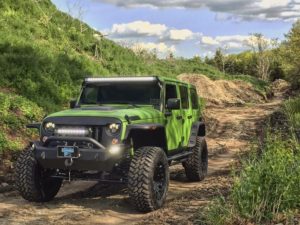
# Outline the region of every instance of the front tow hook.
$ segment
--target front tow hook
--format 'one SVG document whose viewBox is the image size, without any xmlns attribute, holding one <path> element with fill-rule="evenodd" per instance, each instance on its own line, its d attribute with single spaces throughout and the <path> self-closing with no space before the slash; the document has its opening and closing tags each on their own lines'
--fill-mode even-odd
<svg viewBox="0 0 300 225">
<path fill-rule="evenodd" d="M 68 158 L 70 159 L 66 159 L 64 163 L 66 167 L 71 167 L 73 164 L 74 163 L 73 158 Z"/>
</svg>

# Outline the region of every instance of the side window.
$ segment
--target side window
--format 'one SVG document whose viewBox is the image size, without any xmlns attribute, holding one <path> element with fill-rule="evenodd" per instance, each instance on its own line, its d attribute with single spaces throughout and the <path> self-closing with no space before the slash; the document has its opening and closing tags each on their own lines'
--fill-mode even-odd
<svg viewBox="0 0 300 225">
<path fill-rule="evenodd" d="M 176 87 L 175 85 L 166 84 L 166 92 L 165 97 L 165 101 L 166 103 L 168 99 L 173 98 L 177 98 L 177 94 Z"/>
<path fill-rule="evenodd" d="M 182 105 L 183 110 L 184 109 L 188 109 L 189 107 L 189 103 L 188 92 L 188 88 L 184 86 L 180 86 L 180 93 Z"/>
<path fill-rule="evenodd" d="M 197 93 L 195 89 L 190 89 L 191 99 L 192 107 L 193 109 L 197 109 L 199 108 L 199 104 L 198 97 Z"/>
</svg>

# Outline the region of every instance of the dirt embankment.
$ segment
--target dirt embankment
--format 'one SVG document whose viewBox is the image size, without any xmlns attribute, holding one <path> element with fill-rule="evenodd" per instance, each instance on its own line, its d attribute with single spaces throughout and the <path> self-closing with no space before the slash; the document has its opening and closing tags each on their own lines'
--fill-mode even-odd
<svg viewBox="0 0 300 225">
<path fill-rule="evenodd" d="M 229 81 L 227 80 L 212 80 L 204 75 L 196 74 L 182 74 L 178 76 L 178 79 L 195 85 L 197 88 L 198 95 L 206 100 L 206 104 L 209 106 L 214 105 L 227 105 L 225 106 L 232 105 L 230 106 L 238 105 L 242 105 L 246 103 L 261 103 L 265 102 L 265 98 L 262 94 L 255 90 L 253 86 L 246 82 L 238 80 Z"/>
</svg>

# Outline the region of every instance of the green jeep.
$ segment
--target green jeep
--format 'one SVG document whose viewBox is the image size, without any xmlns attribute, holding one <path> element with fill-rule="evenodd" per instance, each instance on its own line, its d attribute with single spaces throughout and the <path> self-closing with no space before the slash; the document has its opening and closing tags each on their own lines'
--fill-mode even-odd
<svg viewBox="0 0 300 225">
<path fill-rule="evenodd" d="M 70 102 L 70 109 L 49 115 L 41 123 L 29 124 L 27 128 L 38 128 L 40 133 L 40 140 L 32 143 L 20 156 L 16 164 L 16 187 L 24 199 L 35 202 L 44 202 L 52 200 L 60 189 L 63 180 L 91 180 L 112 183 L 122 183 L 127 185 L 130 198 L 137 210 L 145 212 L 156 210 L 162 206 L 166 198 L 169 182 L 169 166 L 181 163 L 189 181 L 202 181 L 207 174 L 208 160 L 208 152 L 205 137 L 205 124 L 201 121 L 198 98 L 196 89 L 193 85 L 181 82 L 173 79 L 153 76 L 154 77 L 122 77 L 100 78 L 86 78 L 82 86 L 80 97 L 75 101 Z"/>
</svg>

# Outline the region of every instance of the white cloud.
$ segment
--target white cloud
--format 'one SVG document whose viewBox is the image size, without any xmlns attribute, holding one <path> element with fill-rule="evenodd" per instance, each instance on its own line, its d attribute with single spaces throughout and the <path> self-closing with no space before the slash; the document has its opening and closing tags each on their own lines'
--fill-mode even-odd
<svg viewBox="0 0 300 225">
<path fill-rule="evenodd" d="M 277 1 L 271 0 L 260 0 L 262 1 L 258 1 L 254 2 L 254 5 L 256 5 L 260 8 L 264 8 L 266 9 L 274 7 L 284 7 L 288 5 L 291 1 L 289 0 L 275 0 Z"/>
<path fill-rule="evenodd" d="M 227 46 L 229 48 L 240 48 L 248 42 L 251 36 L 247 35 L 230 35 L 228 36 L 215 36 L 217 37 L 204 36 L 201 38 L 200 43 L 203 45 L 218 47 L 224 46 L 223 47 Z"/>
<path fill-rule="evenodd" d="M 181 41 L 187 40 L 188 39 L 192 39 L 194 35 L 195 34 L 191 31 L 187 29 L 175 30 L 177 29 L 171 29 L 169 32 L 169 36 L 170 40 Z"/>
<path fill-rule="evenodd" d="M 191 0 L 147 0 L 143 1 L 137 0 L 93 0 L 96 1 L 114 4 L 118 6 L 125 7 L 141 7 L 164 8 L 207 8 L 212 11 L 218 13 L 225 14 L 229 14 L 233 16 L 226 16 L 227 19 L 238 18 L 245 20 L 259 19 L 264 20 L 293 20 L 300 17 L 299 0 L 253 0 L 255 1 L 247 0 L 197 0 L 199 1 Z M 282 15 L 282 12 L 285 12 L 285 15 Z M 224 15 L 219 17 L 224 18 Z"/>
<path fill-rule="evenodd" d="M 113 38 L 137 38 L 154 37 L 166 41 L 183 41 L 199 37 L 199 33 L 194 33 L 188 29 L 176 29 L 167 27 L 165 24 L 154 24 L 147 21 L 132 21 L 134 22 L 119 24 L 113 24 L 112 28 L 108 31 L 104 31 L 109 33 Z"/>
<path fill-rule="evenodd" d="M 250 37 L 247 35 L 233 35 L 229 36 L 217 36 L 216 39 L 217 41 L 222 42 L 232 42 L 230 41 L 237 42 L 242 42 L 248 39 Z"/>
<path fill-rule="evenodd" d="M 162 42 L 158 43 L 148 42 L 149 43 L 139 42 L 141 43 L 136 43 L 131 46 L 131 49 L 132 47 L 133 51 L 138 52 L 142 50 L 147 50 L 145 51 L 151 52 L 155 51 L 160 55 L 164 55 L 170 52 L 174 53 L 176 50 L 175 46 L 173 45 L 169 46 Z"/>
<path fill-rule="evenodd" d="M 111 30 L 110 33 L 115 36 L 120 37 L 130 37 L 149 36 L 159 36 L 163 35 L 167 28 L 164 24 L 151 24 L 150 22 L 146 21 L 135 21 L 130 23 L 116 24 L 113 25 Z"/>
<path fill-rule="evenodd" d="M 215 39 L 211 37 L 207 36 L 204 36 L 202 37 L 200 42 L 205 45 L 210 45 L 214 46 L 215 45 L 219 45 L 220 43 Z"/>
<path fill-rule="evenodd" d="M 194 32 L 188 29 L 177 29 L 168 27 L 164 24 L 153 24 L 147 21 L 132 21 L 134 22 L 119 24 L 114 24 L 111 29 L 106 31 L 109 33 L 109 37 L 131 48 L 135 51 L 145 50 L 150 51 L 156 51 L 160 57 L 164 57 L 167 53 L 176 51 L 176 49 L 184 49 L 180 46 L 181 42 L 190 45 L 194 45 L 194 47 L 200 49 L 201 55 L 210 54 L 218 48 L 226 49 L 226 53 L 237 53 L 249 49 L 249 44 L 251 41 L 251 36 L 247 35 L 231 35 L 217 36 L 213 37 Z"/>
<path fill-rule="evenodd" d="M 227 36 L 218 36 L 214 37 L 206 36 L 202 36 L 199 43 L 200 47 L 201 50 L 207 52 L 215 52 L 216 48 L 221 48 L 228 54 L 232 53 L 236 53 L 244 51 L 251 48 L 249 47 L 252 46 L 255 40 L 254 36 L 248 35 L 229 35 Z M 264 38 L 266 44 L 271 44 L 272 40 L 267 38 Z"/>
</svg>

